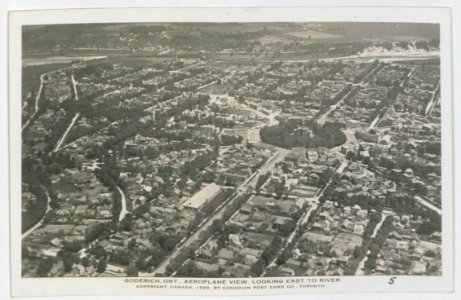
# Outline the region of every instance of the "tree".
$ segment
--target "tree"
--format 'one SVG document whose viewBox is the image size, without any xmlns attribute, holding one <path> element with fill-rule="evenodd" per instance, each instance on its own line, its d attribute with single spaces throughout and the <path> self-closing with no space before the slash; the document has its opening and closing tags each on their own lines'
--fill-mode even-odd
<svg viewBox="0 0 461 300">
<path fill-rule="evenodd" d="M 378 253 L 380 249 L 378 245 L 374 243 L 371 243 L 368 249 L 369 250 L 371 254 L 376 254 Z"/>
<path fill-rule="evenodd" d="M 284 249 L 279 255 L 276 263 L 279 265 L 284 264 L 291 256 L 291 254 L 289 250 L 288 249 Z"/>
<path fill-rule="evenodd" d="M 356 158 L 356 155 L 354 151 L 350 150 L 348 150 L 346 154 L 346 156 L 349 160 L 353 160 L 353 162 Z"/>
<path fill-rule="evenodd" d="M 25 259 L 26 258 L 31 254 L 27 246 L 26 244 L 25 246 L 24 242 L 21 246 L 21 251 L 22 259 Z"/>
<path fill-rule="evenodd" d="M 231 145 L 240 143 L 243 139 L 241 136 L 235 135 L 230 135 L 224 134 L 220 136 L 223 147 L 224 146 L 229 146 Z"/>
<path fill-rule="evenodd" d="M 418 194 L 425 195 L 428 193 L 428 189 L 426 185 L 424 183 L 420 182 L 416 182 L 414 186 L 415 190 Z"/>
<path fill-rule="evenodd" d="M 265 262 L 266 265 L 268 265 L 278 252 L 281 245 L 281 240 L 280 236 L 276 236 L 271 243 L 266 248 L 262 253 L 261 255 L 261 259 Z"/>
<path fill-rule="evenodd" d="M 111 232 L 110 225 L 105 223 L 99 223 L 89 228 L 86 230 L 85 237 L 85 241 L 86 243 L 90 243 L 97 239 L 103 239 L 108 238 Z"/>
<path fill-rule="evenodd" d="M 216 175 L 212 172 L 205 172 L 205 174 L 203 176 L 203 181 L 209 183 L 210 183 L 216 180 Z"/>
<path fill-rule="evenodd" d="M 165 235 L 161 235 L 160 237 L 159 235 L 158 242 L 160 246 L 161 246 L 164 251 L 169 252 L 173 250 L 177 243 L 177 238 L 174 236 Z"/>
<path fill-rule="evenodd" d="M 353 251 L 353 255 L 354 259 L 357 259 L 363 256 L 364 255 L 363 248 L 359 246 L 356 246 Z"/>
<path fill-rule="evenodd" d="M 83 247 L 83 242 L 81 241 L 65 241 L 64 240 L 62 249 L 69 252 L 76 252 L 80 251 Z"/>
<path fill-rule="evenodd" d="M 264 261 L 260 259 L 261 260 L 256 261 L 251 267 L 250 270 L 254 275 L 258 276 L 262 274 L 266 265 Z"/>
<path fill-rule="evenodd" d="M 319 198 L 319 203 L 324 204 L 326 201 L 326 197 L 323 195 L 322 194 Z"/>
<path fill-rule="evenodd" d="M 82 267 L 83 265 L 85 268 L 90 266 L 91 264 L 91 262 L 89 258 L 87 257 L 83 257 L 81 260 Z"/>
<path fill-rule="evenodd" d="M 132 250 L 135 248 L 136 248 L 137 244 L 136 238 L 132 238 L 129 242 L 128 244 L 128 248 Z"/>
<path fill-rule="evenodd" d="M 88 253 L 89 253 L 94 256 L 94 257 L 98 259 L 102 258 L 107 257 L 108 254 L 106 250 L 100 244 L 96 244 L 88 249 Z"/>
<path fill-rule="evenodd" d="M 55 261 L 53 258 L 47 258 L 45 259 L 40 261 L 40 262 L 37 268 L 36 273 L 39 277 L 47 277 L 53 266 Z"/>
<path fill-rule="evenodd" d="M 62 251 L 59 251 L 58 256 L 62 260 L 64 267 L 64 271 L 66 272 L 70 272 L 72 269 L 74 264 L 79 263 L 80 261 L 78 254 L 74 254 L 70 252 L 64 250 L 60 250 Z"/>
<path fill-rule="evenodd" d="M 433 258 L 436 255 L 434 251 L 429 249 L 428 251 L 427 249 L 424 253 L 424 256 Z"/>
<path fill-rule="evenodd" d="M 96 272 L 101 273 L 105 272 L 107 265 L 107 263 L 105 259 L 101 259 L 97 264 Z"/>
<path fill-rule="evenodd" d="M 368 256 L 367 260 L 366 260 L 364 265 L 365 267 L 366 268 L 371 270 L 375 268 L 376 266 L 376 258 Z"/>
<path fill-rule="evenodd" d="M 255 187 L 256 190 L 259 190 L 261 187 L 267 180 L 270 176 L 271 174 L 268 172 L 264 174 L 259 176 Z"/>
<path fill-rule="evenodd" d="M 126 273 L 128 277 L 137 277 L 138 275 L 138 271 L 137 267 L 133 266 L 129 266 L 126 270 Z"/>
<path fill-rule="evenodd" d="M 431 212 L 430 216 L 429 217 L 429 221 L 424 222 L 418 227 L 417 232 L 418 234 L 429 235 L 437 231 L 441 231 L 441 216 L 439 215 L 435 212 Z"/>
<path fill-rule="evenodd" d="M 296 223 L 292 220 L 290 220 L 285 223 L 281 225 L 279 225 L 279 232 L 284 236 L 286 236 L 294 230 L 296 226 Z"/>
<path fill-rule="evenodd" d="M 127 249 L 121 249 L 119 250 L 115 250 L 112 254 L 111 260 L 114 262 L 118 263 L 125 266 L 129 265 L 132 256 L 130 251 Z"/>
</svg>

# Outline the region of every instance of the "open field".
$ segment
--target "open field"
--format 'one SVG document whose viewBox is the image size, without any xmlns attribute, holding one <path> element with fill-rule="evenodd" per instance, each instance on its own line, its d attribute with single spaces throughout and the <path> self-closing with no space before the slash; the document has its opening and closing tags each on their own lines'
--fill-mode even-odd
<svg viewBox="0 0 461 300">
<path fill-rule="evenodd" d="M 73 62 L 78 60 L 81 61 L 85 61 L 104 58 L 107 56 L 51 56 L 49 57 L 38 57 L 34 58 L 32 57 L 28 58 L 24 58 L 22 62 L 24 67 L 25 66 L 35 66 L 39 65 L 56 64 L 69 64 Z"/>
<path fill-rule="evenodd" d="M 23 66 L 22 71 L 22 95 L 23 99 L 29 92 L 37 92 L 40 84 L 40 76 L 44 73 L 60 69 L 65 67 L 69 67 L 70 63 L 49 63 L 45 64 L 40 64 L 27 66 Z"/>
<path fill-rule="evenodd" d="M 337 35 L 329 33 L 321 32 L 314 30 L 302 30 L 304 31 L 299 31 L 287 33 L 287 35 L 299 38 L 311 40 L 320 40 L 324 41 L 327 40 L 331 40 L 344 39 L 344 37 Z"/>
</svg>

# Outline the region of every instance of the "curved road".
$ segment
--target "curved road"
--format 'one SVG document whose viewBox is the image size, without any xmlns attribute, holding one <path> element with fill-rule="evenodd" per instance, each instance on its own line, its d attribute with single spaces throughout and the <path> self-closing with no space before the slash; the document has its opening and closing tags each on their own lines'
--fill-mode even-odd
<svg viewBox="0 0 461 300">
<path fill-rule="evenodd" d="M 128 212 L 127 210 L 126 199 L 125 195 L 122 189 L 118 186 L 116 187 L 121 196 L 122 203 L 122 207 L 120 212 L 118 220 L 121 221 L 123 220 Z"/>
<path fill-rule="evenodd" d="M 47 208 L 43 216 L 40 220 L 39 222 L 38 222 L 32 227 L 22 234 L 21 239 L 23 239 L 30 235 L 33 232 L 44 224 L 44 218 L 46 215 L 51 209 L 50 205 L 51 199 L 48 193 L 49 192 L 45 192 L 47 197 Z"/>
</svg>

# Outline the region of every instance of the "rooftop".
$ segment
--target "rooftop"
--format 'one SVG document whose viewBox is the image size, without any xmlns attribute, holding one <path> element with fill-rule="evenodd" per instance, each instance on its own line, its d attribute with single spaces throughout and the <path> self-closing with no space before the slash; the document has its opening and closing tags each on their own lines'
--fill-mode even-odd
<svg viewBox="0 0 461 300">
<path fill-rule="evenodd" d="M 199 191 L 194 194 L 193 196 L 183 203 L 183 206 L 197 209 L 204 205 L 206 203 L 215 196 L 221 190 L 220 186 L 214 183 L 211 183 L 203 188 Z"/>
</svg>

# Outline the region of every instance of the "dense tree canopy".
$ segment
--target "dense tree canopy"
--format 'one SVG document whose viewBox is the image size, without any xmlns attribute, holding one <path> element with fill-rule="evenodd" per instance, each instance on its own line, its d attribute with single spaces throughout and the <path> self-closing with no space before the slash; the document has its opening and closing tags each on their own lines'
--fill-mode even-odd
<svg viewBox="0 0 461 300">
<path fill-rule="evenodd" d="M 283 121 L 276 125 L 262 128 L 260 132 L 261 138 L 263 142 L 290 149 L 294 147 L 305 147 L 309 148 L 322 147 L 326 147 L 330 148 L 341 145 L 346 142 L 346 135 L 341 131 L 337 125 L 329 123 L 325 124 L 323 127 L 319 128 L 312 124 L 308 126 L 312 129 L 313 136 L 303 135 L 295 131 L 301 124 L 295 121 Z"/>
</svg>

